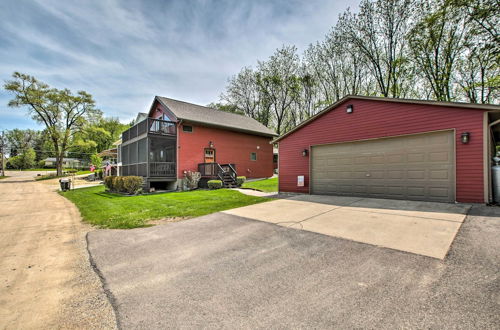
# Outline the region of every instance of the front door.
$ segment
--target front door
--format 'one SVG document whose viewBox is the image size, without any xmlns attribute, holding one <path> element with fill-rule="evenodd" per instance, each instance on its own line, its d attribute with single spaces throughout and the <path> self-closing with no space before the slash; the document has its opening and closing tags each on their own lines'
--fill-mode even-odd
<svg viewBox="0 0 500 330">
<path fill-rule="evenodd" d="M 207 163 L 214 163 L 215 161 L 215 149 L 210 148 L 206 148 L 204 151 L 204 162 Z"/>
</svg>

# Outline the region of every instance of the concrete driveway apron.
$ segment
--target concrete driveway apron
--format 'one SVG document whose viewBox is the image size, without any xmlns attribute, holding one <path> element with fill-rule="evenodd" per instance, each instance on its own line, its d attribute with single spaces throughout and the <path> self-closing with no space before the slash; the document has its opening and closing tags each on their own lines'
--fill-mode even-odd
<svg viewBox="0 0 500 330">
<path fill-rule="evenodd" d="M 441 259 L 444 259 L 471 205 L 379 199 L 334 196 L 302 195 L 290 198 L 224 211 L 225 213 L 284 226 L 323 234 L 355 241 Z"/>
</svg>

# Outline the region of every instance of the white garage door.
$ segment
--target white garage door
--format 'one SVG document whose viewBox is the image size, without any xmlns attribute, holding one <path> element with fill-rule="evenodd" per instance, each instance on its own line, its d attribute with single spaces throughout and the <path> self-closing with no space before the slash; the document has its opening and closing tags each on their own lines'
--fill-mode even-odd
<svg viewBox="0 0 500 330">
<path fill-rule="evenodd" d="M 312 147 L 311 160 L 311 194 L 321 194 L 416 200 L 451 202 L 455 201 L 455 171 L 454 138 L 453 131 L 446 131 L 354 142 L 316 146 Z"/>
</svg>

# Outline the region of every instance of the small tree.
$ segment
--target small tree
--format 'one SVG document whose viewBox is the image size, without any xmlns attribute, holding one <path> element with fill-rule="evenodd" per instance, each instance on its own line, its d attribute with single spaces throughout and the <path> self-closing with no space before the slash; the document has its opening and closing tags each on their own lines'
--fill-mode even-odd
<svg viewBox="0 0 500 330">
<path fill-rule="evenodd" d="M 93 154 L 91 157 L 91 162 L 96 168 L 100 168 L 102 165 L 102 163 L 103 159 L 97 154 Z"/>
<path fill-rule="evenodd" d="M 81 130 L 85 122 L 91 121 L 102 113 L 95 108 L 95 103 L 91 95 L 83 91 L 78 91 L 75 96 L 69 89 L 60 89 L 51 88 L 46 84 L 37 80 L 35 77 L 15 72 L 12 80 L 5 83 L 4 88 L 14 94 L 14 98 L 9 102 L 9 106 L 14 107 L 27 107 L 33 119 L 39 123 L 44 124 L 49 135 L 55 150 L 57 175 L 62 175 L 62 167 L 64 154 L 69 149 L 73 135 Z"/>
<path fill-rule="evenodd" d="M 13 167 L 17 169 L 24 169 L 33 168 L 35 165 L 36 154 L 33 148 L 29 148 L 17 155 L 10 158 L 9 159 L 9 164 Z"/>
</svg>

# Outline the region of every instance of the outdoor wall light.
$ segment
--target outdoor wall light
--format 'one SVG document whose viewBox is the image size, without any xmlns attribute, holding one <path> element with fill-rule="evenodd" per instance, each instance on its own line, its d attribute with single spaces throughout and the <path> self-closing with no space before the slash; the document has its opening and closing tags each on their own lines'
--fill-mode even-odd
<svg viewBox="0 0 500 330">
<path fill-rule="evenodd" d="M 305 157 L 308 155 L 308 149 L 304 149 L 302 152 L 302 156 Z"/>
<path fill-rule="evenodd" d="M 461 135 L 461 140 L 462 144 L 468 144 L 470 140 L 470 133 L 468 132 L 463 132 Z"/>
<path fill-rule="evenodd" d="M 351 104 L 349 105 L 347 105 L 346 112 L 348 113 L 352 113 L 353 111 L 353 105 Z"/>
<path fill-rule="evenodd" d="M 209 144 L 209 148 L 213 148 L 214 146 L 213 142 L 211 141 L 210 140 L 208 146 Z"/>
</svg>

